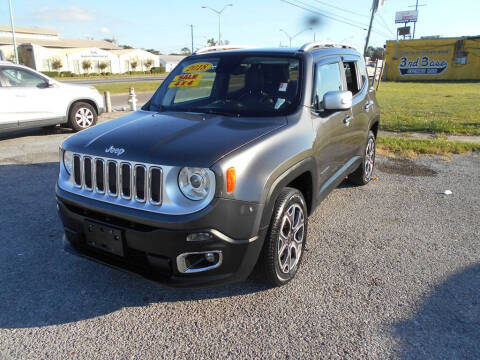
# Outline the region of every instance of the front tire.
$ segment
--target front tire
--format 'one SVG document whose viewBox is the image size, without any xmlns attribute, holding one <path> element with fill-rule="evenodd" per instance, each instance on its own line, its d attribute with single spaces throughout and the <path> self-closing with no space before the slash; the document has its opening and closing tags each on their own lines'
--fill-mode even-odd
<svg viewBox="0 0 480 360">
<path fill-rule="evenodd" d="M 82 102 L 78 102 L 72 107 L 70 111 L 69 116 L 68 126 L 76 132 L 86 129 L 95 125 L 97 121 L 97 113 L 94 107 L 87 103 Z"/>
<path fill-rule="evenodd" d="M 267 234 L 261 256 L 259 260 L 266 281 L 273 286 L 281 286 L 286 284 L 293 279 L 299 267 L 305 247 L 307 234 L 308 218 L 307 207 L 302 193 L 296 189 L 290 188 L 284 188 L 281 192 L 276 202 L 269 230 Z"/>
<path fill-rule="evenodd" d="M 362 162 L 359 166 L 353 173 L 348 176 L 348 181 L 355 185 L 360 185 L 358 186 L 366 185 L 371 180 L 374 168 L 375 163 L 376 145 L 376 139 L 374 133 L 370 130 L 368 136 L 364 152 Z"/>
</svg>

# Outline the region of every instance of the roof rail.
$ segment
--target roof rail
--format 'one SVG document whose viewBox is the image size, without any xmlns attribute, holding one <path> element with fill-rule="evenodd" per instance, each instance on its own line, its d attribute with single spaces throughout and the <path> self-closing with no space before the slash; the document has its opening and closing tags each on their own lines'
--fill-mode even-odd
<svg viewBox="0 0 480 360">
<path fill-rule="evenodd" d="M 205 47 L 194 52 L 194 54 L 201 54 L 213 52 L 222 51 L 232 50 L 245 49 L 254 48 L 251 46 L 231 45 L 219 45 L 215 46 Z"/>
<path fill-rule="evenodd" d="M 338 48 L 351 49 L 355 50 L 357 49 L 352 46 L 347 44 L 342 43 L 328 42 L 311 42 L 303 45 L 299 50 L 302 51 L 306 52 L 311 51 L 318 49 L 325 48 Z"/>
</svg>

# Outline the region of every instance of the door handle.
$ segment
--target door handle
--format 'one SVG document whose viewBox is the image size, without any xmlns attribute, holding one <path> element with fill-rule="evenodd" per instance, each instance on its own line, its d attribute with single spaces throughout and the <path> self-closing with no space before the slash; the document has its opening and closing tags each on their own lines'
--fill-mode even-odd
<svg viewBox="0 0 480 360">
<path fill-rule="evenodd" d="M 373 101 L 367 101 L 366 105 L 364 107 L 365 110 L 368 111 L 369 111 L 371 106 L 374 104 Z"/>
<path fill-rule="evenodd" d="M 343 119 L 343 124 L 344 122 L 345 126 L 349 126 L 350 125 L 350 121 L 354 118 L 350 115 L 348 115 Z"/>
<path fill-rule="evenodd" d="M 26 97 L 26 95 L 24 94 L 17 94 L 14 96 L 19 97 Z"/>
</svg>

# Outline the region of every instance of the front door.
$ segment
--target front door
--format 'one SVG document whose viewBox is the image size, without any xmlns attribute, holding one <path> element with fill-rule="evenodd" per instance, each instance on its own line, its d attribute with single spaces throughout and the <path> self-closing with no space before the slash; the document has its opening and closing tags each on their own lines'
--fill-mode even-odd
<svg viewBox="0 0 480 360">
<path fill-rule="evenodd" d="M 343 166 L 347 150 L 345 143 L 346 130 L 346 122 L 352 117 L 351 110 L 328 111 L 323 108 L 323 98 L 325 94 L 330 91 L 339 91 L 344 90 L 344 82 L 343 69 L 340 57 L 329 57 L 320 61 L 315 64 L 315 78 L 313 96 L 313 108 L 311 113 L 313 129 L 315 133 L 315 139 L 313 147 L 318 173 L 318 192 L 322 192 L 331 183 L 335 181 L 336 173 Z"/>
</svg>

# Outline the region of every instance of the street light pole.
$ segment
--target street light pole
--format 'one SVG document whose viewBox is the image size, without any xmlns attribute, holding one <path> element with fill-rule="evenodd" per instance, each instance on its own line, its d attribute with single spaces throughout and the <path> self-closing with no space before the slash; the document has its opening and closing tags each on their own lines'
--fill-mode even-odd
<svg viewBox="0 0 480 360">
<path fill-rule="evenodd" d="M 289 39 L 289 47 L 293 46 L 292 45 L 292 40 L 298 36 L 306 31 L 311 30 L 313 29 L 311 27 L 303 30 L 292 36 L 289 35 L 284 29 L 280 29 L 281 32 L 285 33 L 285 34 Z"/>
<path fill-rule="evenodd" d="M 14 20 L 13 16 L 12 5 L 11 0 L 9 0 L 10 18 L 11 23 L 11 27 L 13 42 L 14 51 L 15 57 L 15 61 L 17 64 L 19 63 L 17 47 L 16 42 L 14 24 Z"/>
<path fill-rule="evenodd" d="M 190 25 L 191 29 L 191 52 L 193 55 L 194 51 L 194 43 L 193 28 L 193 24 Z"/>
<path fill-rule="evenodd" d="M 202 8 L 209 9 L 218 15 L 218 45 L 221 45 L 221 15 L 226 8 L 230 6 L 233 6 L 233 4 L 227 4 L 219 11 L 212 8 L 208 6 L 202 6 Z"/>
</svg>

